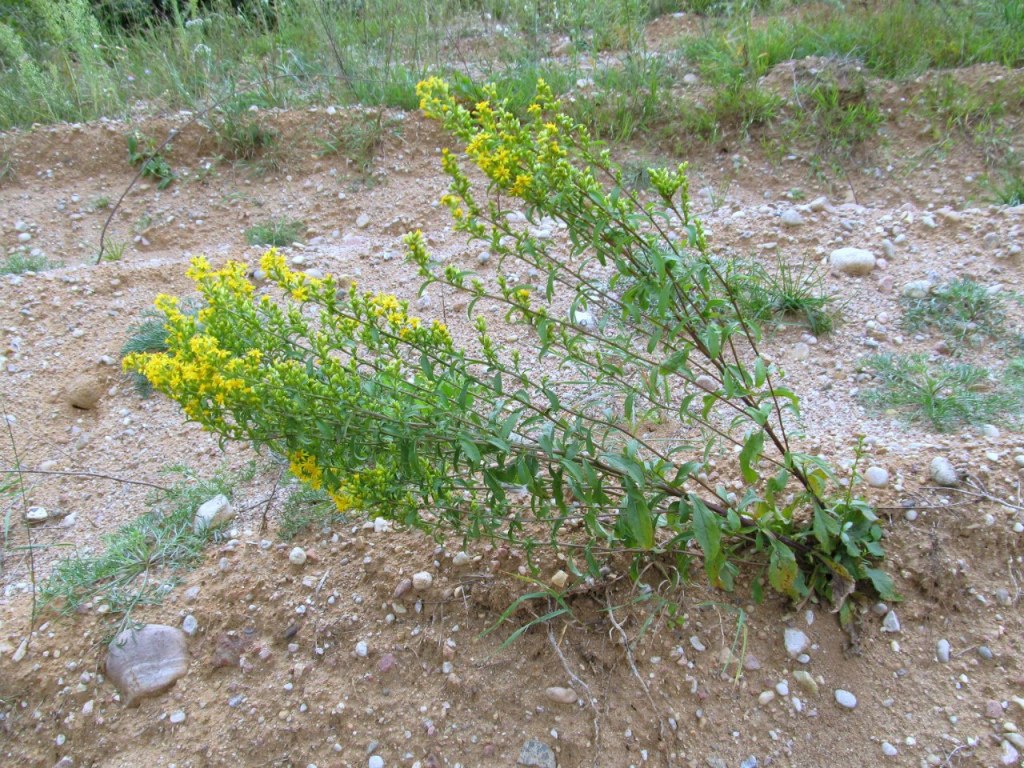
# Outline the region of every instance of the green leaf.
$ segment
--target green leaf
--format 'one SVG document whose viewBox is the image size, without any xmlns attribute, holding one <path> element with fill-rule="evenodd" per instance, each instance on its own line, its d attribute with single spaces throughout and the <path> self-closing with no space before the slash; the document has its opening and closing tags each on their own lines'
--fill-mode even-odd
<svg viewBox="0 0 1024 768">
<path fill-rule="evenodd" d="M 721 586 L 720 575 L 722 563 L 724 559 L 721 547 L 721 533 L 718 516 L 699 500 L 694 500 L 692 507 L 692 514 L 694 534 L 697 541 L 704 554 L 705 569 L 713 585 Z"/>
<path fill-rule="evenodd" d="M 886 600 L 897 601 L 901 599 L 900 595 L 895 591 L 894 583 L 890 575 L 884 571 L 873 567 L 865 567 L 864 572 L 881 599 Z"/>
<path fill-rule="evenodd" d="M 753 432 L 748 436 L 740 453 L 739 458 L 741 473 L 745 482 L 752 483 L 758 479 L 759 474 L 754 466 L 758 461 L 763 451 L 764 443 L 764 434 L 762 430 L 758 430 Z"/>
</svg>

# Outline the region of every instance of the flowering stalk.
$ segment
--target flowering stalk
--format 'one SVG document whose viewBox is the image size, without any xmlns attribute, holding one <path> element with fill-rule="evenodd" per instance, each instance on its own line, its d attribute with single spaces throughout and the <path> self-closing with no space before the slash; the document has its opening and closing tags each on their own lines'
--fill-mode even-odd
<svg viewBox="0 0 1024 768">
<path fill-rule="evenodd" d="M 632 552 L 637 558 L 670 555 L 685 573 L 698 557 L 712 585 L 732 590 L 741 560 L 762 562 L 752 586 L 759 593 L 764 582 L 796 601 L 815 593 L 834 601 L 848 619 L 846 599 L 860 580 L 891 600 L 892 583 L 879 568 L 881 529 L 869 505 L 844 493 L 830 498 L 834 477 L 824 462 L 792 452 L 783 419 L 799 412 L 797 395 L 777 384 L 783 374 L 759 353 L 760 329 L 742 313 L 729 267 L 712 256 L 701 223 L 690 215 L 685 168 L 650 171 L 657 198 L 647 202 L 628 192 L 610 155 L 562 113 L 543 82 L 524 119 L 512 114 L 494 92 L 471 109 L 459 103 L 442 80 L 430 79 L 418 87 L 426 115 L 441 120 L 489 182 L 482 198 L 454 152 L 444 152 L 441 165 L 452 181 L 444 201 L 460 230 L 498 254 L 498 273 L 492 281 L 431 259 L 420 232 L 406 237 L 410 257 L 426 280 L 465 293 L 475 338 L 474 353 L 456 345 L 445 325 L 410 316 L 406 302 L 291 271 L 276 251 L 267 252 L 261 264 L 277 291 L 257 291 L 235 261 L 216 271 L 200 258 L 189 271 L 206 305 L 195 317 L 182 313 L 170 296 L 156 300 L 167 319 L 169 351 L 131 356 L 124 362 L 182 405 L 187 416 L 227 439 L 242 439 L 286 456 L 295 477 L 330 494 L 340 510 L 358 509 L 432 531 L 507 539 L 529 550 L 546 543 L 580 553 L 579 568 L 596 577 L 607 552 Z M 506 318 L 534 334 L 537 362 L 496 343 L 478 306 L 503 306 Z M 672 424 L 668 440 L 654 440 L 641 425 L 652 420 Z M 541 222 L 566 234 L 565 246 L 535 226 Z M 516 261 L 536 280 L 519 282 L 511 272 Z M 544 373 L 543 362 L 557 363 L 557 376 Z"/>
</svg>

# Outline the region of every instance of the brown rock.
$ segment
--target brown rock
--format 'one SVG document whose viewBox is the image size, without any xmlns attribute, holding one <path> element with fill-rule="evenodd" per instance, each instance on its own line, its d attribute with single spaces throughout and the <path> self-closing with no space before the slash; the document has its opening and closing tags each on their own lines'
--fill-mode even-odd
<svg viewBox="0 0 1024 768">
<path fill-rule="evenodd" d="M 81 374 L 73 379 L 68 385 L 65 392 L 68 403 L 75 408 L 86 410 L 90 410 L 94 408 L 103 394 L 103 384 L 98 377 L 88 374 Z"/>
</svg>

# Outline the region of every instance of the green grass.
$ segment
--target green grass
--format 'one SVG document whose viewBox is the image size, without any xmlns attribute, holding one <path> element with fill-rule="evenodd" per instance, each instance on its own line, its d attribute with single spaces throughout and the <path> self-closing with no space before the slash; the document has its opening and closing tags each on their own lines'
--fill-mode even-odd
<svg viewBox="0 0 1024 768">
<path fill-rule="evenodd" d="M 929 329 L 936 329 L 952 340 L 959 342 L 970 341 L 978 343 L 984 339 L 997 340 L 1005 339 L 1008 334 L 1003 296 L 992 293 L 983 285 L 968 278 L 959 278 L 946 285 L 933 289 L 928 296 L 918 299 L 904 297 L 901 301 L 903 305 L 903 324 L 906 329 L 913 332 Z"/>
<path fill-rule="evenodd" d="M 318 532 L 329 532 L 335 525 L 345 522 L 347 518 L 339 512 L 335 504 L 323 490 L 315 490 L 303 485 L 293 490 L 284 503 L 278 529 L 278 536 L 286 541 L 307 530 L 314 530 Z"/>
<path fill-rule="evenodd" d="M 977 425 L 1008 417 L 1019 418 L 1022 401 L 1022 384 L 1024 380 L 1024 369 L 1011 363 L 1002 382 L 995 380 L 988 370 L 970 364 L 945 361 L 930 362 L 924 355 L 901 355 L 883 354 L 870 357 L 863 363 L 866 368 L 875 371 L 875 384 L 862 392 L 862 398 L 868 404 L 879 408 L 892 409 L 910 422 L 926 424 L 939 431 L 948 431 L 963 425 Z"/>
<path fill-rule="evenodd" d="M 243 108 L 244 104 L 237 104 L 234 108 L 222 110 L 213 118 L 210 127 L 214 135 L 218 149 L 225 158 L 230 160 L 253 161 L 277 147 L 279 139 L 278 132 L 265 126 L 262 121 L 252 113 Z"/>
<path fill-rule="evenodd" d="M 993 199 L 1000 204 L 1008 206 L 1015 206 L 1024 205 L 1024 176 L 1013 174 L 1005 174 L 1003 181 L 992 188 Z"/>
<path fill-rule="evenodd" d="M 14 180 L 16 176 L 14 162 L 10 157 L 9 153 L 5 152 L 0 152 L 0 185 Z"/>
<path fill-rule="evenodd" d="M 745 268 L 741 283 L 740 295 L 743 314 L 762 324 L 771 319 L 796 321 L 816 336 L 828 335 L 834 330 L 839 314 L 834 296 L 826 292 L 822 273 L 802 265 L 795 266 L 780 260 L 771 271 L 756 262 Z"/>
<path fill-rule="evenodd" d="M 250 245 L 256 245 L 280 247 L 287 246 L 302 239 L 306 231 L 306 224 L 300 220 L 281 218 L 255 225 L 246 230 L 245 234 L 246 240 Z"/>
<path fill-rule="evenodd" d="M 230 495 L 234 485 L 252 479 L 254 466 L 240 473 L 219 472 L 208 478 L 202 478 L 186 468 L 169 470 L 181 476 L 168 490 L 155 492 L 148 500 L 148 512 L 104 537 L 102 551 L 96 554 L 83 552 L 60 562 L 40 592 L 40 609 L 51 608 L 66 616 L 87 603 L 108 606 L 110 614 L 119 619 L 119 629 L 130 624 L 132 610 L 138 606 L 159 604 L 178 582 L 181 574 L 198 563 L 208 541 L 221 535 L 218 531 L 193 531 L 194 512 L 202 503 L 219 494 Z"/>
<path fill-rule="evenodd" d="M 61 265 L 41 255 L 33 256 L 26 253 L 17 252 L 9 255 L 0 260 L 0 275 L 19 274 L 27 272 L 41 272 Z"/>
</svg>

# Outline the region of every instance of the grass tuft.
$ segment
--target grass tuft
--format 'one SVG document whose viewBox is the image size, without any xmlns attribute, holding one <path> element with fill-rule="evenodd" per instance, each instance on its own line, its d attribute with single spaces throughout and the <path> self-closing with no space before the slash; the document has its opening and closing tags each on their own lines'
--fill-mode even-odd
<svg viewBox="0 0 1024 768">
<path fill-rule="evenodd" d="M 931 362 L 923 355 L 903 355 L 882 354 L 869 357 L 863 364 L 874 371 L 876 384 L 861 394 L 865 402 L 876 407 L 893 409 L 912 423 L 925 423 L 939 431 L 948 431 L 964 424 L 975 425 L 992 422 L 998 417 L 1014 414 L 1018 416 L 1021 402 L 1021 378 L 1009 366 L 1005 382 L 996 381 L 987 369 L 968 364 L 945 361 Z"/>
<path fill-rule="evenodd" d="M 1007 334 L 1006 317 L 1001 296 L 992 293 L 983 285 L 968 278 L 959 278 L 946 285 L 932 290 L 928 296 L 918 299 L 902 298 L 904 309 L 903 324 L 910 332 L 933 328 L 939 330 L 953 340 L 960 342 L 973 340 L 977 341 L 984 337 L 994 340 L 1005 338 Z"/>
<path fill-rule="evenodd" d="M 43 255 L 33 255 L 21 252 L 15 252 L 5 257 L 0 263 L 0 275 L 19 274 L 27 272 L 41 272 L 59 266 L 59 263 L 53 262 Z"/>
<path fill-rule="evenodd" d="M 88 603 L 107 606 L 111 614 L 120 618 L 118 630 L 130 624 L 132 610 L 138 606 L 159 604 L 178 582 L 181 573 L 195 565 L 201 557 L 207 541 L 220 535 L 217 531 L 193 531 L 194 512 L 202 503 L 219 494 L 230 495 L 235 484 L 251 479 L 253 468 L 240 473 L 219 472 L 208 478 L 201 478 L 187 468 L 178 467 L 169 471 L 181 476 L 168 490 L 154 493 L 148 500 L 149 511 L 104 538 L 103 550 L 99 554 L 79 553 L 59 563 L 40 593 L 40 609 L 49 607 L 66 616 Z"/>
<path fill-rule="evenodd" d="M 795 266 L 780 260 L 772 271 L 759 264 L 753 264 L 742 280 L 741 297 L 744 313 L 762 324 L 770 318 L 795 319 L 816 336 L 825 336 L 833 331 L 839 317 L 834 296 L 825 292 L 823 275 L 816 270 L 806 270 L 803 265 Z"/>
<path fill-rule="evenodd" d="M 303 221 L 295 219 L 280 218 L 263 223 L 255 225 L 247 229 L 245 233 L 246 241 L 251 245 L 257 245 L 277 247 L 288 246 L 297 241 L 301 240 L 306 231 L 306 226 Z"/>
</svg>

